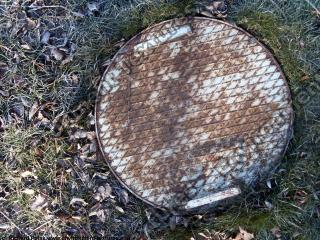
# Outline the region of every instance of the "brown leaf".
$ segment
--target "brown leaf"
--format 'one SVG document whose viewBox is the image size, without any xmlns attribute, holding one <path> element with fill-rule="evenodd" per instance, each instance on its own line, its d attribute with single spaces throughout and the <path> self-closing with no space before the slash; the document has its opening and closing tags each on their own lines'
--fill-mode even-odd
<svg viewBox="0 0 320 240">
<path fill-rule="evenodd" d="M 13 226 L 8 224 L 0 224 L 0 230 L 7 230 L 13 228 Z"/>
<path fill-rule="evenodd" d="M 280 228 L 276 226 L 277 227 L 272 228 L 271 231 L 274 236 L 278 239 L 282 238 L 281 237 L 281 232 Z"/>
<path fill-rule="evenodd" d="M 235 238 L 232 239 L 235 240 L 249 240 L 254 239 L 254 235 L 250 233 L 249 233 L 240 227 L 239 226 L 239 231 L 240 231 Z"/>
<path fill-rule="evenodd" d="M 50 34 L 51 36 L 50 32 L 46 31 L 42 34 L 41 39 L 41 43 L 46 44 L 47 44 L 50 38 Z"/>
<path fill-rule="evenodd" d="M 72 200 L 71 200 L 69 205 L 74 206 L 72 205 L 78 204 L 84 206 L 88 205 L 88 204 L 84 199 L 80 198 L 74 198 L 76 197 L 72 198 Z"/>
<path fill-rule="evenodd" d="M 55 60 L 60 61 L 64 59 L 65 55 L 65 53 L 61 50 L 57 48 L 53 48 L 51 52 L 51 53 L 55 59 Z"/>
<path fill-rule="evenodd" d="M 31 50 L 31 47 L 27 44 L 22 44 L 21 47 L 22 48 L 26 50 Z"/>
<path fill-rule="evenodd" d="M 8 91 L 2 90 L 0 90 L 0 95 L 4 97 L 9 97 L 9 95 L 10 95 Z"/>
<path fill-rule="evenodd" d="M 36 21 L 29 18 L 26 18 L 25 21 L 25 27 L 29 30 L 33 30 L 35 27 L 36 29 L 37 23 Z"/>
<path fill-rule="evenodd" d="M 31 120 L 38 111 L 39 109 L 39 105 L 37 101 L 36 102 L 35 101 L 30 109 L 28 117 L 29 121 Z"/>
<path fill-rule="evenodd" d="M 119 212 L 123 214 L 126 212 L 123 210 L 124 209 L 118 206 L 115 206 L 115 209 Z"/>
<path fill-rule="evenodd" d="M 127 205 L 129 201 L 129 197 L 127 191 L 123 189 L 119 189 L 117 192 L 119 196 L 121 202 L 125 205 Z"/>
<path fill-rule="evenodd" d="M 61 63 L 61 65 L 65 65 L 69 63 L 73 60 L 73 56 L 67 56 Z"/>
<path fill-rule="evenodd" d="M 93 198 L 98 201 L 101 202 L 110 196 L 112 189 L 108 183 L 103 186 L 98 187 L 97 191 L 94 195 Z"/>
<path fill-rule="evenodd" d="M 40 211 L 49 204 L 47 203 L 46 199 L 41 195 L 38 195 L 32 204 L 30 208 L 31 210 L 36 211 Z"/>
<path fill-rule="evenodd" d="M 90 2 L 92 3 L 88 3 L 87 6 L 90 12 L 93 12 L 98 11 L 98 6 L 96 2 Z"/>
<path fill-rule="evenodd" d="M 36 192 L 32 189 L 25 189 L 21 192 L 27 195 L 32 195 Z"/>
</svg>

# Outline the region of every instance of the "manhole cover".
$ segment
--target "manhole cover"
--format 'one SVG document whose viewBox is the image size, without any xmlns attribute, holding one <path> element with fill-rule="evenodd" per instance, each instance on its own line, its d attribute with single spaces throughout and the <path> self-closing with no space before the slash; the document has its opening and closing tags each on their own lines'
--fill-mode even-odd
<svg viewBox="0 0 320 240">
<path fill-rule="evenodd" d="M 230 24 L 217 20 L 205 18 L 183 18 L 163 22 L 149 28 L 137 35 L 121 48 L 104 74 L 99 90 L 96 106 L 96 124 L 99 143 L 104 156 L 110 168 L 117 177 L 133 194 L 156 207 L 188 211 L 238 195 L 242 191 L 240 186 L 253 184 L 274 169 L 283 155 L 291 135 L 292 117 L 292 110 L 289 90 L 284 76 L 279 66 L 268 50 L 252 36 L 243 30 Z"/>
</svg>

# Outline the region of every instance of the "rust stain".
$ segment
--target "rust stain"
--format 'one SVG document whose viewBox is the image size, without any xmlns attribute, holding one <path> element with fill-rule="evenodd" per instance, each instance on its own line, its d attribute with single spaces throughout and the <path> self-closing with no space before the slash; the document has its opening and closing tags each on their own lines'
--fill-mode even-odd
<svg viewBox="0 0 320 240">
<path fill-rule="evenodd" d="M 237 184 L 241 181 L 250 184 L 254 183 L 260 175 L 264 175 L 279 161 L 288 142 L 292 118 L 290 94 L 281 70 L 268 51 L 255 39 L 240 29 L 216 20 L 200 18 L 184 18 L 165 22 L 150 28 L 134 38 L 120 50 L 102 79 L 96 106 L 97 133 L 102 151 L 109 165 L 118 178 L 137 196 L 156 206 L 181 210 L 185 210 L 194 204 L 198 206 L 202 202 L 207 203 L 216 199 L 238 192 Z"/>
</svg>

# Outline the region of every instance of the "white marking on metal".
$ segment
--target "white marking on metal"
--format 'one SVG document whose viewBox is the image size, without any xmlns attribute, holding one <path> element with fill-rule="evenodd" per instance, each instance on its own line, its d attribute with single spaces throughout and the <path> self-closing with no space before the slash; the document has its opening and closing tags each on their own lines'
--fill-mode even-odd
<svg viewBox="0 0 320 240">
<path fill-rule="evenodd" d="M 189 209 L 188 210 L 200 207 L 206 205 L 214 203 L 228 198 L 234 197 L 240 194 L 241 192 L 240 188 L 238 187 L 234 187 L 236 188 L 231 188 L 224 191 L 219 192 L 205 197 L 199 199 L 195 199 L 190 201 L 186 204 L 185 209 Z"/>
<path fill-rule="evenodd" d="M 138 44 L 134 47 L 134 51 L 139 52 L 141 52 L 151 48 L 153 48 L 163 43 L 183 36 L 191 32 L 192 31 L 190 26 L 189 25 L 185 25 L 177 28 L 173 28 L 169 30 L 169 32 L 161 36 L 151 38 L 150 40 Z"/>
</svg>

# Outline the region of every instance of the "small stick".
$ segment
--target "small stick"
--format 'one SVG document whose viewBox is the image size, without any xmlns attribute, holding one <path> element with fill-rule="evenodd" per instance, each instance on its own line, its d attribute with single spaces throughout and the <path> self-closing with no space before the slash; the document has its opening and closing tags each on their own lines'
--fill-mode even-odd
<svg viewBox="0 0 320 240">
<path fill-rule="evenodd" d="M 16 225 L 12 220 L 1 211 L 0 212 L 11 224 L 21 232 L 23 233 L 30 238 L 31 238 L 31 236 L 23 230 Z"/>
</svg>

